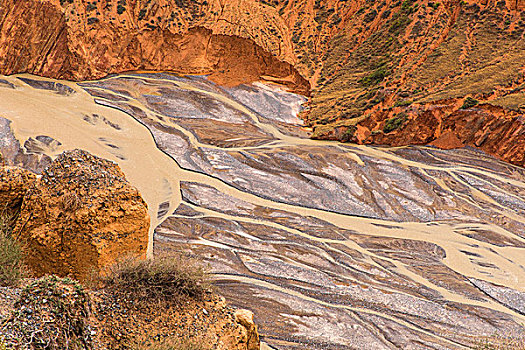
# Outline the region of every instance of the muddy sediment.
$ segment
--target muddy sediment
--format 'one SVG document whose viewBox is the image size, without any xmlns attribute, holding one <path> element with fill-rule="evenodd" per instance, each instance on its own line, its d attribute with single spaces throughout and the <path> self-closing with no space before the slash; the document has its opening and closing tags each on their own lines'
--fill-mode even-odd
<svg viewBox="0 0 525 350">
<path fill-rule="evenodd" d="M 524 332 L 520 300 L 525 301 L 525 171 L 473 149 L 441 150 L 431 147 L 380 148 L 311 140 L 296 115 L 304 98 L 268 84 L 222 88 L 201 77 L 184 78 L 165 74 L 139 73 L 78 84 L 28 76 L 2 77 L 7 83 L 0 86 L 0 116 L 11 121 L 9 128 L 26 152 L 53 158 L 66 149 L 83 148 L 98 156 L 117 162 L 148 203 L 153 228 L 150 234 L 150 253 L 172 250 L 188 251 L 210 265 L 221 293 L 238 306 L 252 308 L 264 342 L 276 349 L 337 349 L 351 346 L 364 349 L 415 348 L 463 349 L 495 334 L 520 335 Z M 38 135 L 54 139 L 53 147 L 34 147 Z M 27 78 L 40 82 L 28 85 Z"/>
</svg>

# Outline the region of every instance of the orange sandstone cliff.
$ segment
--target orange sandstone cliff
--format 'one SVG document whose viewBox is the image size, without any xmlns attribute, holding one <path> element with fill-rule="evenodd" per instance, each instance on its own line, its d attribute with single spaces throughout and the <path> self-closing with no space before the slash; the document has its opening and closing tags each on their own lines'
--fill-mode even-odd
<svg viewBox="0 0 525 350">
<path fill-rule="evenodd" d="M 149 219 L 146 204 L 136 188 L 129 184 L 119 167 L 114 163 L 94 156 L 83 150 L 66 151 L 57 157 L 38 179 L 33 178 L 25 188 L 19 216 L 14 229 L 27 252 L 26 261 L 35 275 L 54 274 L 62 276 L 71 276 L 83 281 L 93 269 L 100 269 L 127 254 L 145 258 L 148 241 Z"/>
<path fill-rule="evenodd" d="M 66 0 L 1 0 L 0 5 L 0 67 L 3 74 L 26 72 L 49 77 L 73 80 L 83 80 L 100 78 L 109 74 L 133 70 L 166 70 L 190 74 L 210 74 L 211 79 L 222 84 L 237 84 L 249 82 L 265 77 L 282 82 L 298 92 L 308 93 L 308 83 L 293 67 L 289 62 L 292 56 L 290 45 L 281 45 L 281 40 L 286 34 L 275 36 L 275 31 L 287 28 L 274 9 L 255 3 L 238 0 L 223 4 L 218 1 L 188 2 L 166 1 L 95 1 L 91 2 Z M 258 30 L 259 25 L 264 25 L 266 29 Z"/>
<path fill-rule="evenodd" d="M 430 144 L 447 148 L 466 145 L 479 148 L 506 161 L 523 166 L 525 91 L 525 0 L 471 0 L 457 1 L 402 0 L 350 1 L 322 0 L 200 0 L 190 1 L 142 0 L 96 1 L 62 0 L 0 0 L 0 74 L 27 72 L 50 77 L 77 80 L 101 78 L 109 74 L 133 70 L 166 70 L 186 74 L 207 74 L 215 82 L 232 85 L 259 80 L 279 82 L 298 92 L 311 96 L 303 118 L 313 129 L 313 137 L 370 144 L 406 145 L 411 144 Z"/>
</svg>

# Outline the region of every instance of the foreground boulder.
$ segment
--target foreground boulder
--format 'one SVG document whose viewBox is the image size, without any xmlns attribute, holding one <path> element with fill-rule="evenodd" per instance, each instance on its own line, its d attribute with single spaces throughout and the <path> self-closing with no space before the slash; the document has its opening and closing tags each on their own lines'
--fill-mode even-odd
<svg viewBox="0 0 525 350">
<path fill-rule="evenodd" d="M 42 176 L 31 185 L 25 196 L 18 221 L 15 228 L 26 247 L 27 253 L 27 262 L 37 276 L 50 273 L 84 279 L 90 271 L 106 265 L 123 255 L 145 256 L 148 241 L 149 219 L 146 204 L 137 190 L 127 182 L 123 173 L 115 163 L 94 156 L 85 151 L 76 150 L 63 153 L 43 172 Z"/>
</svg>

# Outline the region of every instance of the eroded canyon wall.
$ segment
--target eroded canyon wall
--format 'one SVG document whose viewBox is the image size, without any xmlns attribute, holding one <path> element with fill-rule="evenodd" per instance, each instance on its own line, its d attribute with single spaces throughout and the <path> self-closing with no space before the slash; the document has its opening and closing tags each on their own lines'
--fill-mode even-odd
<svg viewBox="0 0 525 350">
<path fill-rule="evenodd" d="M 134 1 L 104 1 L 2 0 L 0 7 L 0 67 L 3 74 L 26 72 L 48 77 L 75 80 L 97 79 L 112 73 L 134 70 L 167 70 L 185 74 L 210 74 L 212 80 L 225 85 L 232 85 L 266 79 L 278 81 L 301 93 L 308 94 L 309 86 L 307 82 L 288 61 L 292 61 L 291 45 L 281 45 L 282 39 L 288 35 L 275 33 L 287 28 L 274 9 L 251 1 L 236 1 L 223 5 L 217 1 L 206 2 Z"/>
<path fill-rule="evenodd" d="M 283 83 L 296 92 L 311 95 L 308 109 L 303 115 L 307 125 L 313 127 L 313 137 L 363 143 L 399 145 L 432 143 L 444 147 L 467 145 L 479 148 L 513 164 L 524 165 L 524 155 L 519 149 L 525 141 L 523 115 L 525 108 L 525 0 L 471 0 L 467 1 L 387 0 L 381 1 L 289 0 L 179 1 L 155 0 L 84 1 L 72 0 L 0 0 L 0 74 L 27 72 L 50 77 L 76 80 L 97 79 L 112 73 L 134 70 L 166 70 L 186 74 L 208 74 L 214 82 L 230 86 L 262 79 Z M 462 121 L 469 128 L 455 127 L 459 115 Z"/>
<path fill-rule="evenodd" d="M 314 129 L 313 137 L 375 144 L 399 145 L 432 143 L 444 147 L 466 145 L 478 148 L 515 164 L 524 165 L 525 121 L 524 65 L 525 59 L 525 3 L 521 1 L 403 1 L 317 1 L 301 10 L 297 2 L 289 2 L 282 11 L 292 30 L 294 48 L 299 61 L 296 65 L 299 71 L 309 77 L 313 87 L 309 111 L 302 116 Z"/>
</svg>

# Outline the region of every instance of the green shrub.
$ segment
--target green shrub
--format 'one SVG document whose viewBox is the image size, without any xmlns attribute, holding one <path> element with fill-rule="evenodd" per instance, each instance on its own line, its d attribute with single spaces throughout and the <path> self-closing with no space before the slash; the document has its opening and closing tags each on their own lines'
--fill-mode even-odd
<svg viewBox="0 0 525 350">
<path fill-rule="evenodd" d="M 395 35 L 399 35 L 402 30 L 411 22 L 410 18 L 404 13 L 400 16 L 397 12 L 394 16 L 392 16 L 390 28 L 389 27 L 389 32 L 394 34 Z"/>
<path fill-rule="evenodd" d="M 126 9 L 125 6 L 124 6 L 120 4 L 118 4 L 117 8 L 117 12 L 119 15 L 123 13 Z"/>
<path fill-rule="evenodd" d="M 202 300 L 210 286 L 206 271 L 191 259 L 178 254 L 178 256 L 161 256 L 145 260 L 134 258 L 123 259 L 101 272 L 97 279 L 105 290 L 115 295 L 141 302 L 178 302 L 186 298 L 191 298 L 197 300 Z"/>
<path fill-rule="evenodd" d="M 404 124 L 407 119 L 407 115 L 404 113 L 399 113 L 394 117 L 386 120 L 385 124 L 383 129 L 384 133 L 389 133 L 399 128 Z"/>
<path fill-rule="evenodd" d="M 435 10 L 437 10 L 438 9 L 440 4 L 438 3 L 430 2 L 427 4 Z"/>
<path fill-rule="evenodd" d="M 14 216 L 10 215 L 6 212 L 0 213 L 0 286 L 16 286 L 25 275 L 25 267 L 23 261 L 24 256 L 21 245 L 17 242 L 13 236 L 12 228 L 14 223 Z"/>
<path fill-rule="evenodd" d="M 365 77 L 359 80 L 359 84 L 360 83 L 364 86 L 370 86 L 375 85 L 381 82 L 388 75 L 388 71 L 383 67 L 380 67 Z"/>
<path fill-rule="evenodd" d="M 401 101 L 396 101 L 394 105 L 396 107 L 402 107 L 411 105 L 414 102 L 411 100 L 399 100 Z"/>
<path fill-rule="evenodd" d="M 87 21 L 88 25 L 92 25 L 99 22 L 99 19 L 95 17 L 89 17 Z"/>
<path fill-rule="evenodd" d="M 138 16 L 138 20 L 140 20 L 144 19 L 145 15 L 146 17 L 147 10 L 145 9 L 141 9 L 139 12 Z"/>
<path fill-rule="evenodd" d="M 86 12 L 90 12 L 96 9 L 97 9 L 97 7 L 96 2 L 89 2 L 86 7 Z"/>
<path fill-rule="evenodd" d="M 412 13 L 413 9 L 412 7 L 413 1 L 411 0 L 406 0 L 402 2 L 401 9 L 403 12 Z"/>
<path fill-rule="evenodd" d="M 477 100 L 470 97 L 467 97 L 464 101 L 464 102 L 460 109 L 467 109 L 471 108 L 475 106 L 479 103 Z"/>
<path fill-rule="evenodd" d="M 347 128 L 342 136 L 341 141 L 344 142 L 349 142 L 353 137 L 357 129 L 357 127 L 355 126 L 349 126 Z"/>
</svg>

